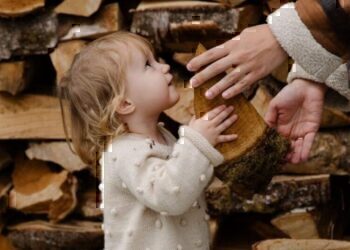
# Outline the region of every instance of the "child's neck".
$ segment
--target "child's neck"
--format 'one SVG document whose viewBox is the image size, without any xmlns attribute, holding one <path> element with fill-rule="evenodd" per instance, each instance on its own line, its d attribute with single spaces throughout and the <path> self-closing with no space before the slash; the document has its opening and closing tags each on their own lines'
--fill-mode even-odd
<svg viewBox="0 0 350 250">
<path fill-rule="evenodd" d="M 133 119 L 128 121 L 127 124 L 128 128 L 131 133 L 134 133 L 142 135 L 146 138 L 148 137 L 155 140 L 157 142 L 162 144 L 166 144 L 166 143 L 165 139 L 160 131 L 159 132 L 158 125 L 158 120 L 159 116 L 155 117 L 157 118 L 149 119 Z"/>
</svg>

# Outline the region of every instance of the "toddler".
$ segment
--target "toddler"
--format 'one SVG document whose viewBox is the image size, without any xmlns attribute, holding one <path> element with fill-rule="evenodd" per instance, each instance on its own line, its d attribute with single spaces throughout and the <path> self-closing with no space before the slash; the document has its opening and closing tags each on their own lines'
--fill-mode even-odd
<svg viewBox="0 0 350 250">
<path fill-rule="evenodd" d="M 105 236 L 105 249 L 112 250 L 180 250 L 209 249 L 209 231 L 204 192 L 213 175 L 213 168 L 224 161 L 222 154 L 213 147 L 217 144 L 237 139 L 235 134 L 225 135 L 221 133 L 234 123 L 238 116 L 233 113 L 233 107 L 219 106 L 209 112 L 199 119 L 192 118 L 189 124 L 180 127 L 178 140 L 157 121 L 161 113 L 177 103 L 179 96 L 172 81 L 172 76 L 169 72 L 169 65 L 161 63 L 155 59 L 153 49 L 146 39 L 128 32 L 117 32 L 96 40 L 91 43 L 76 56 L 70 69 L 60 83 L 58 90 L 61 98 L 67 99 L 70 113 L 72 138 L 74 149 L 84 162 L 92 166 L 99 162 L 102 167 L 102 196 L 104 220 L 103 225 Z"/>
</svg>

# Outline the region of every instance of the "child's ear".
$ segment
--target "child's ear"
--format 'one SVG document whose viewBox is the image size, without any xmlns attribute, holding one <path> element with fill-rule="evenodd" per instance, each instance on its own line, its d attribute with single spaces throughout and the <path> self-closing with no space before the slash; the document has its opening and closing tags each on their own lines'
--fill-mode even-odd
<svg viewBox="0 0 350 250">
<path fill-rule="evenodd" d="M 116 112 L 121 115 L 125 115 L 130 114 L 135 111 L 135 106 L 131 100 L 127 98 L 127 99 L 122 100 L 119 104 L 116 109 Z"/>
</svg>

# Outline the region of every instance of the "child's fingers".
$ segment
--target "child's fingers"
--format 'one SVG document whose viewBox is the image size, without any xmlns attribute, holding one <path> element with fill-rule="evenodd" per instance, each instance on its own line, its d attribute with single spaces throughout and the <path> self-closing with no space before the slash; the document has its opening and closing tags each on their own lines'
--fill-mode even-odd
<svg viewBox="0 0 350 250">
<path fill-rule="evenodd" d="M 230 106 L 228 107 L 224 110 L 220 112 L 217 116 L 212 119 L 214 125 L 217 126 L 225 120 L 230 114 L 234 109 L 233 106 Z"/>
<path fill-rule="evenodd" d="M 218 124 L 217 128 L 221 134 L 221 132 L 222 132 L 232 125 L 238 118 L 239 117 L 235 114 L 232 115 L 219 125 Z"/>
<path fill-rule="evenodd" d="M 220 143 L 232 141 L 237 139 L 238 135 L 236 134 L 230 134 L 228 135 L 219 135 L 217 139 L 217 143 Z"/>
<path fill-rule="evenodd" d="M 202 118 L 202 119 L 206 120 L 210 120 L 217 116 L 220 112 L 221 113 L 224 109 L 225 111 L 226 105 L 221 105 L 211 110 L 205 114 Z"/>
</svg>

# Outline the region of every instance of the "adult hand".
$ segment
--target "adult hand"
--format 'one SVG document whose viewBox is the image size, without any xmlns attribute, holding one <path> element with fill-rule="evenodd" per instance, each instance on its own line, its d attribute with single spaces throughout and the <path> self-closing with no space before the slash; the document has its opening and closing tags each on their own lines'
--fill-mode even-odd
<svg viewBox="0 0 350 250">
<path fill-rule="evenodd" d="M 202 67 L 210 63 L 210 65 L 195 75 L 190 81 L 192 86 L 196 87 L 215 76 L 234 66 L 233 70 L 206 92 L 206 97 L 210 100 L 225 90 L 223 94 L 223 98 L 228 99 L 240 93 L 245 89 L 250 87 L 253 83 L 262 78 L 270 73 L 285 60 L 289 57 L 279 44 L 271 32 L 267 24 L 247 28 L 241 32 L 241 34 L 226 42 L 221 45 L 217 46 L 194 58 L 187 64 L 187 69 L 191 71 L 197 71 Z"/>
<path fill-rule="evenodd" d="M 326 85 L 302 79 L 296 79 L 290 84 L 284 87 L 271 101 L 267 112 L 265 116 L 265 120 L 270 127 L 275 127 L 278 132 L 291 140 L 291 151 L 287 156 L 287 160 L 293 163 L 298 163 L 307 160 L 315 135 L 319 128 L 322 115 L 325 93 L 327 88 Z"/>
</svg>

